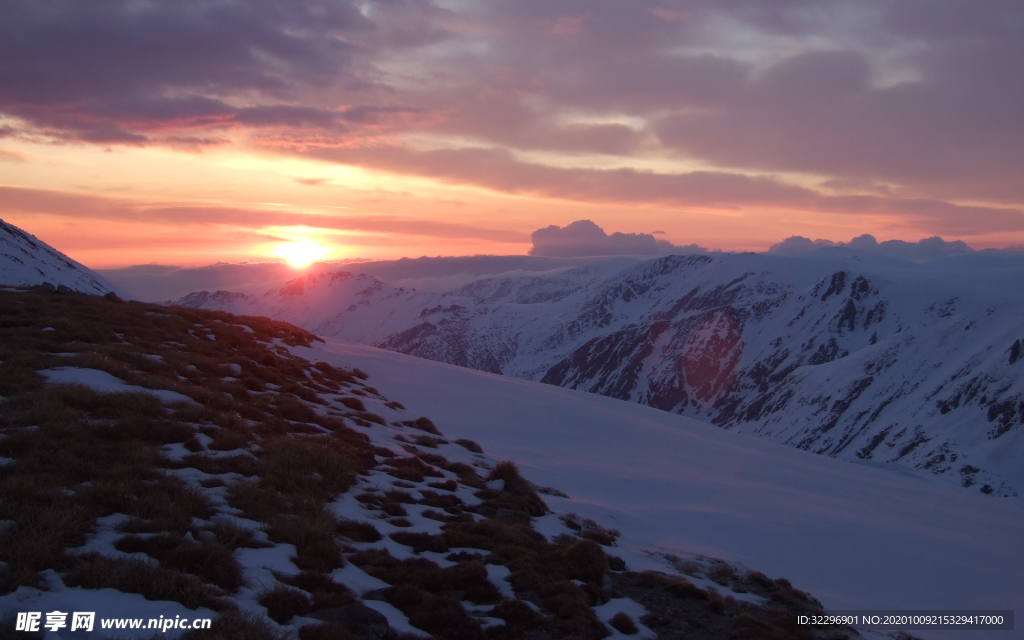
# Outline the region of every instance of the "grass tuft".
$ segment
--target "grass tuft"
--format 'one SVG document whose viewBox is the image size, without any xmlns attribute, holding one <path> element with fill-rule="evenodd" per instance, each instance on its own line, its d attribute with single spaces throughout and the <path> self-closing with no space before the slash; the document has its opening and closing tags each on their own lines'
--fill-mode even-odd
<svg viewBox="0 0 1024 640">
<path fill-rule="evenodd" d="M 437 427 L 432 421 L 425 417 L 420 417 L 415 420 L 402 422 L 402 424 L 408 427 L 420 430 L 435 435 L 440 436 L 441 434 Z"/>
<path fill-rule="evenodd" d="M 633 635 L 639 632 L 638 628 L 631 617 L 623 612 L 619 612 L 613 616 L 608 624 L 618 631 L 626 635 Z"/>
<path fill-rule="evenodd" d="M 312 604 L 309 597 L 301 591 L 277 583 L 274 587 L 263 591 L 258 595 L 258 602 L 267 609 L 267 616 L 279 624 L 285 624 L 295 616 L 304 615 L 310 611 Z"/>
<path fill-rule="evenodd" d="M 96 554 L 89 554 L 79 558 L 62 577 L 66 586 L 93 589 L 111 588 L 128 593 L 137 593 L 152 601 L 169 600 L 178 602 L 190 609 L 205 607 L 218 611 L 229 609 L 227 602 L 212 588 L 196 577 L 178 570 L 165 568 L 156 564 L 136 559 L 109 558 Z"/>
<path fill-rule="evenodd" d="M 466 439 L 458 439 L 453 442 L 459 445 L 468 450 L 475 453 L 482 454 L 483 450 L 481 446 L 472 440 Z"/>
<path fill-rule="evenodd" d="M 341 520 L 336 525 L 336 532 L 354 542 L 372 543 L 381 540 L 382 537 L 378 530 L 371 524 L 367 522 L 348 520 Z"/>
</svg>

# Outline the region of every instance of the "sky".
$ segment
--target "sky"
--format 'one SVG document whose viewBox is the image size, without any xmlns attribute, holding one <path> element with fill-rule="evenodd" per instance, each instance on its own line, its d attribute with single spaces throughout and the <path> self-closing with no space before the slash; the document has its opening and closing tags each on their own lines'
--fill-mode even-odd
<svg viewBox="0 0 1024 640">
<path fill-rule="evenodd" d="M 190 265 L 270 259 L 305 260 L 529 253 L 537 231 L 588 220 L 605 231 L 671 245 L 761 251 L 791 236 L 842 241 L 870 233 L 879 240 L 957 239 L 976 249 L 1024 246 L 1024 5 L 1017 0 L 694 1 L 409 0 L 0 0 L 0 216 L 90 267 L 107 268 L 150 263 Z"/>
</svg>

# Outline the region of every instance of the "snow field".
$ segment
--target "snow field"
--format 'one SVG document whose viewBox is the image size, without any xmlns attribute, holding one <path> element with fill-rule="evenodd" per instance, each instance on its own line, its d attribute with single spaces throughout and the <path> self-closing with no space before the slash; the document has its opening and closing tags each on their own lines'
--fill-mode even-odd
<svg viewBox="0 0 1024 640">
<path fill-rule="evenodd" d="M 684 559 L 716 558 L 787 578 L 819 599 L 829 609 L 1014 609 L 1024 600 L 1024 511 L 1017 501 L 967 494 L 939 480 L 830 459 L 644 407 L 594 395 L 460 368 L 377 349 L 329 341 L 326 345 L 293 350 L 304 358 L 363 369 L 383 393 L 431 416 L 448 438 L 472 438 L 497 457 L 516 460 L 527 479 L 566 491 L 570 498 L 544 497 L 556 514 L 572 512 L 623 532 L 616 549 L 632 571 L 671 567 L 673 556 Z M 551 516 L 537 520 L 537 529 L 551 536 L 556 522 Z M 945 631 L 914 633 L 935 638 L 971 637 Z M 1022 630 L 1005 637 L 1024 637 Z"/>
</svg>

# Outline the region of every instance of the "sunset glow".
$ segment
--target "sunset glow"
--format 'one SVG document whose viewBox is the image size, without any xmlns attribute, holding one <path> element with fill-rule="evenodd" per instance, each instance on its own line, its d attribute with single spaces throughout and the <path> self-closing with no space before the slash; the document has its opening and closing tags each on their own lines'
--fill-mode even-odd
<svg viewBox="0 0 1024 640">
<path fill-rule="evenodd" d="M 329 252 L 328 248 L 307 242 L 296 241 L 298 242 L 289 242 L 280 244 L 272 253 L 276 256 L 282 258 L 291 266 L 300 269 L 306 267 L 313 262 L 323 259 Z"/>
<path fill-rule="evenodd" d="M 200 0 L 148 3 L 112 0 L 101 31 L 89 6 L 61 1 L 59 12 L 28 2 L 0 25 L 5 71 L 0 76 L 0 216 L 94 267 L 111 267 L 150 262 L 184 265 L 284 257 L 292 263 L 331 257 L 340 241 L 348 257 L 385 258 L 426 255 L 523 254 L 535 230 L 590 219 L 610 233 L 652 234 L 675 246 L 760 252 L 790 236 L 846 241 L 863 234 L 912 241 L 933 236 L 963 240 L 975 248 L 1024 245 L 1024 137 L 1019 78 L 1019 4 L 984 9 L 952 0 L 937 7 L 831 1 L 813 10 L 798 3 L 764 3 L 759 11 L 681 0 L 595 6 L 515 2 L 413 3 L 400 11 L 388 4 L 336 2 L 271 3 L 272 12 L 241 3 L 223 7 Z M 303 238 L 324 251 L 266 246 L 273 229 L 298 226 L 314 230 Z M 76 33 L 74 47 L 49 46 Z"/>
</svg>

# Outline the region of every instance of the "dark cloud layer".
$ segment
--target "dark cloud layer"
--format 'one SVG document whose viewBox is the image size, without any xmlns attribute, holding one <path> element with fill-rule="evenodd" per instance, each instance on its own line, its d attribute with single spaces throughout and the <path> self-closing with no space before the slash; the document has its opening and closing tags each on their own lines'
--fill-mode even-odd
<svg viewBox="0 0 1024 640">
<path fill-rule="evenodd" d="M 563 227 L 553 225 L 537 230 L 532 234 L 533 245 L 528 255 L 555 257 L 636 255 L 665 255 L 675 253 L 704 253 L 708 250 L 693 244 L 682 248 L 664 240 L 655 238 L 653 234 L 615 232 L 609 235 L 600 227 L 589 220 L 580 220 Z"/>
<path fill-rule="evenodd" d="M 0 60 L 0 111 L 23 119 L 55 136 L 104 143 L 145 143 L 167 131 L 182 132 L 237 123 L 252 126 L 334 126 L 344 115 L 310 104 L 304 90 L 356 79 L 352 48 L 344 36 L 373 28 L 352 3 L 323 0 L 295 3 L 266 0 L 227 1 L 193 0 L 138 2 L 131 0 L 6 0 L 0 4 Z M 252 103 L 241 108 L 235 104 L 241 97 Z"/>
<path fill-rule="evenodd" d="M 198 147 L 250 135 L 268 148 L 369 165 L 512 192 L 525 190 L 559 197 L 657 203 L 664 206 L 748 206 L 759 199 L 829 214 L 888 210 L 940 233 L 976 233 L 1019 228 L 1024 201 L 1024 8 L 1020 0 L 827 0 L 680 0 L 620 2 L 609 0 L 473 0 L 443 7 L 427 0 L 249 0 L 0 0 L 0 118 L 0 135 L 93 143 Z M 522 152 L 620 156 L 624 167 L 637 154 L 705 163 L 711 170 L 670 176 L 631 171 L 585 171 L 514 160 Z M 427 134 L 447 142 L 431 153 L 403 147 L 402 134 Z M 786 171 L 821 177 L 820 187 L 794 186 Z M 512 167 L 512 176 L 494 175 L 498 167 Z"/>
</svg>

